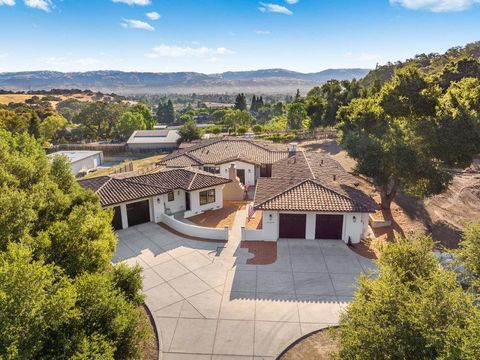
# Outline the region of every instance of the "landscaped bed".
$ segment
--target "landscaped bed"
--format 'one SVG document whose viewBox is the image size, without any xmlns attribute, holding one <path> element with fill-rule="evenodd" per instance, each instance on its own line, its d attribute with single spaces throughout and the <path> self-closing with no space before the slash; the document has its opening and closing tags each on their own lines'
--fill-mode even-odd
<svg viewBox="0 0 480 360">
<path fill-rule="evenodd" d="M 281 360 L 322 360 L 331 359 L 332 355 L 338 351 L 338 343 L 335 338 L 336 328 L 331 328 L 329 329 L 323 329 L 304 338 L 294 345 L 278 358 Z"/>
</svg>

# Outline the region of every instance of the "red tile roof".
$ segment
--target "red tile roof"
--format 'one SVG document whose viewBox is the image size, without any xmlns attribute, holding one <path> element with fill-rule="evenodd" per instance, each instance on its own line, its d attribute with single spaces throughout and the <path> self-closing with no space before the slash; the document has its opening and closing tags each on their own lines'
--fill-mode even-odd
<svg viewBox="0 0 480 360">
<path fill-rule="evenodd" d="M 376 210 L 374 204 L 366 200 L 362 201 L 358 198 L 346 195 L 325 186 L 319 182 L 311 179 L 294 181 L 293 185 L 285 181 L 280 187 L 278 186 L 282 179 L 276 178 L 260 178 L 257 184 L 257 189 L 254 202 L 254 207 L 259 210 L 288 211 L 335 212 L 372 212 Z M 351 189 L 352 192 L 357 189 Z"/>
<path fill-rule="evenodd" d="M 182 148 L 166 157 L 159 163 L 168 167 L 178 167 L 182 162 L 189 163 L 193 159 L 202 164 L 219 164 L 234 160 L 231 159 L 259 164 L 271 164 L 288 156 L 288 148 L 286 145 L 270 143 L 263 141 L 256 141 L 245 139 L 223 137 L 221 138 L 215 138 L 197 142 L 191 146 Z M 190 160 L 185 159 L 186 155 Z M 195 165 L 191 163 L 189 166 Z"/>
<path fill-rule="evenodd" d="M 105 176 L 89 179 L 79 181 L 80 185 L 93 191 L 100 197 L 103 206 L 110 206 L 125 202 L 139 200 L 167 193 L 173 190 L 180 189 L 187 191 L 198 190 L 224 184 L 232 181 L 219 176 L 195 169 L 190 168 L 188 169 L 169 169 L 156 173 L 149 174 L 124 178 L 117 178 L 109 176 Z"/>
</svg>

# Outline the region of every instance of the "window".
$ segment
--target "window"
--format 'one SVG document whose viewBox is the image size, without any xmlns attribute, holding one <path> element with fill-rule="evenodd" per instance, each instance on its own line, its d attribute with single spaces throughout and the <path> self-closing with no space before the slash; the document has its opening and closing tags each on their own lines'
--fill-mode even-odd
<svg viewBox="0 0 480 360">
<path fill-rule="evenodd" d="M 204 166 L 203 170 L 210 173 L 215 174 L 219 174 L 220 172 L 220 168 L 218 167 L 208 166 Z"/>
<path fill-rule="evenodd" d="M 213 189 L 209 190 L 200 192 L 200 205 L 204 205 L 212 203 L 216 202 L 215 201 L 215 189 Z"/>
<path fill-rule="evenodd" d="M 167 194 L 168 198 L 169 203 L 170 202 L 174 201 L 174 192 L 172 192 L 174 191 L 170 192 Z"/>
</svg>

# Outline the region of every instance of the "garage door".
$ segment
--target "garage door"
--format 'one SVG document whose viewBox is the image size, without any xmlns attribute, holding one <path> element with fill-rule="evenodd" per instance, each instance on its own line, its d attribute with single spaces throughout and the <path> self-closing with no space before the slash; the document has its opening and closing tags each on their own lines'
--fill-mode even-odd
<svg viewBox="0 0 480 360">
<path fill-rule="evenodd" d="M 128 226 L 132 226 L 148 222 L 150 221 L 150 216 L 149 203 L 148 199 L 143 201 L 127 204 L 127 208 Z"/>
<path fill-rule="evenodd" d="M 343 215 L 316 215 L 316 219 L 315 238 L 318 239 L 336 239 L 341 240 L 342 236 L 343 226 Z"/>
<path fill-rule="evenodd" d="M 306 214 L 280 214 L 279 225 L 279 238 L 293 238 L 304 239 L 306 235 Z"/>
<path fill-rule="evenodd" d="M 120 206 L 116 206 L 118 207 L 114 207 L 114 215 L 112 221 L 112 225 L 114 229 L 114 230 L 118 230 L 122 229 L 122 222 Z"/>
</svg>

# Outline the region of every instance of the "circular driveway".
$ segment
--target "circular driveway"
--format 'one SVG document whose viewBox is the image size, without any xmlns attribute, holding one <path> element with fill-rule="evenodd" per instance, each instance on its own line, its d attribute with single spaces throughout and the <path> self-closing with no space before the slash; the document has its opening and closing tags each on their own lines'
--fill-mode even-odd
<svg viewBox="0 0 480 360">
<path fill-rule="evenodd" d="M 130 264 L 139 264 L 143 267 L 144 289 L 147 304 L 155 317 L 161 339 L 162 359 L 274 359 L 288 345 L 303 335 L 324 327 L 338 324 L 340 314 L 351 299 L 356 281 L 360 273 L 376 267 L 371 261 L 356 254 L 340 241 L 279 240 L 277 245 L 278 253 L 277 261 L 270 265 L 247 265 L 246 260 L 253 256 L 244 249 L 238 248 L 232 256 L 222 249 L 224 244 L 190 240 L 171 233 L 156 224 L 149 223 L 119 231 L 117 252 L 114 257 L 115 262 L 124 261 Z"/>
</svg>

